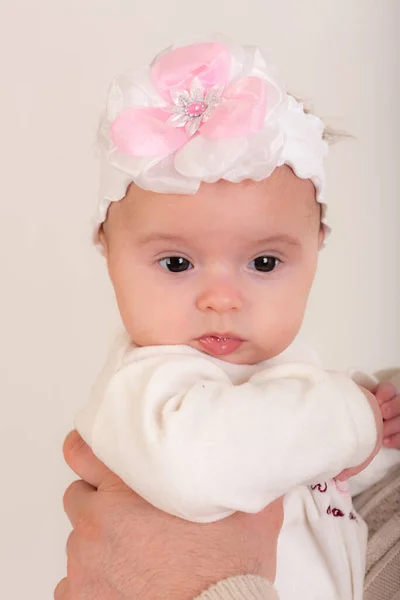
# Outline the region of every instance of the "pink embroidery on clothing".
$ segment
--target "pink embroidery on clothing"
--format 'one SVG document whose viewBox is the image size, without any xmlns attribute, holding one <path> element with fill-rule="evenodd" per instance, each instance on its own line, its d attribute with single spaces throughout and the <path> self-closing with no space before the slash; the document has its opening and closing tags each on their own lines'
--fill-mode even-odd
<svg viewBox="0 0 400 600">
<path fill-rule="evenodd" d="M 313 491 L 317 489 L 319 492 L 324 493 L 326 492 L 328 487 L 326 482 L 322 483 L 324 484 L 318 484 L 311 486 L 311 490 L 313 490 Z"/>
<path fill-rule="evenodd" d="M 326 512 L 330 515 L 331 514 L 335 517 L 344 517 L 344 513 L 339 509 L 334 507 L 335 508 L 331 508 L 331 506 L 329 505 Z"/>
<path fill-rule="evenodd" d="M 356 517 L 352 511 L 347 516 L 340 508 L 330 506 L 326 509 L 326 513 L 335 517 L 341 517 L 348 516 L 350 520 L 354 520 L 358 522 Z M 338 491 L 342 496 L 350 497 L 348 482 L 341 482 L 334 479 L 333 478 L 332 482 Z M 325 483 L 320 483 L 310 486 L 311 490 L 316 490 L 322 493 L 327 492 L 328 488 L 328 482 L 323 482 Z"/>
</svg>

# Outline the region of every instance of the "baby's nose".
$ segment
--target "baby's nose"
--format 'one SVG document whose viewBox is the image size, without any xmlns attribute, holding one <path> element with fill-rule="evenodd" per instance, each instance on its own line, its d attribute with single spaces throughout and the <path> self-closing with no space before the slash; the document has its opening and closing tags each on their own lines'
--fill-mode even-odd
<svg viewBox="0 0 400 600">
<path fill-rule="evenodd" d="M 197 308 L 202 311 L 212 310 L 218 313 L 225 313 L 231 311 L 236 311 L 241 309 L 243 305 L 243 300 L 239 289 L 231 284 L 214 282 L 216 283 L 211 284 L 198 295 L 197 300 Z"/>
</svg>

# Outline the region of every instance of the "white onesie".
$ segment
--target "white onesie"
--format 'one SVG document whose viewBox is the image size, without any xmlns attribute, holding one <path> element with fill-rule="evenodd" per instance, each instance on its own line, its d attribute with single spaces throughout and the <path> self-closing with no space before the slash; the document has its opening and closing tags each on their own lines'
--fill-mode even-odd
<svg viewBox="0 0 400 600">
<path fill-rule="evenodd" d="M 361 600 L 363 587 L 366 526 L 352 508 L 350 496 L 337 488 L 332 478 L 345 468 L 363 463 L 376 444 L 376 429 L 372 413 L 364 395 L 349 377 L 322 369 L 314 352 L 297 341 L 278 357 L 255 365 L 234 365 L 209 356 L 187 346 L 133 347 L 125 333 L 117 342 L 94 388 L 88 406 L 77 415 L 76 428 L 98 458 L 150 503 L 165 511 L 191 521 L 212 522 L 238 511 L 257 512 L 285 493 L 285 518 L 278 546 L 278 568 L 276 584 L 281 600 Z"/>
</svg>

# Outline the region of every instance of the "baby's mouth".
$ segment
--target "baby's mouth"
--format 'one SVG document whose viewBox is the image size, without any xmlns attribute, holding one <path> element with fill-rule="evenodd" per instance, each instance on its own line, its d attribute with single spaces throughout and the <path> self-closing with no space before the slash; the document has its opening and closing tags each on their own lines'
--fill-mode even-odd
<svg viewBox="0 0 400 600">
<path fill-rule="evenodd" d="M 211 333 L 200 337 L 197 340 L 207 353 L 217 356 L 226 356 L 236 351 L 241 346 L 244 341 L 233 334 L 219 334 Z"/>
</svg>

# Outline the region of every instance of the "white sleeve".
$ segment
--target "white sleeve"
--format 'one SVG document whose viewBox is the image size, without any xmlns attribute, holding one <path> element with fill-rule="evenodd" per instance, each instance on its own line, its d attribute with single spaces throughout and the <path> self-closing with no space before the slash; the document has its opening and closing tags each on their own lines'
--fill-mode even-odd
<svg viewBox="0 0 400 600">
<path fill-rule="evenodd" d="M 376 442 L 375 422 L 367 401 L 357 386 L 346 376 L 336 373 L 328 373 L 315 366 L 297 363 L 274 366 L 256 374 L 246 383 L 234 385 L 220 367 L 201 355 L 165 354 L 143 358 L 123 367 L 112 376 L 101 398 L 95 398 L 76 418 L 76 427 L 98 457 L 133 489 L 158 508 L 188 520 L 204 522 L 220 519 L 236 511 L 256 512 L 297 485 L 335 476 L 344 468 L 360 464 L 372 451 Z"/>
</svg>

